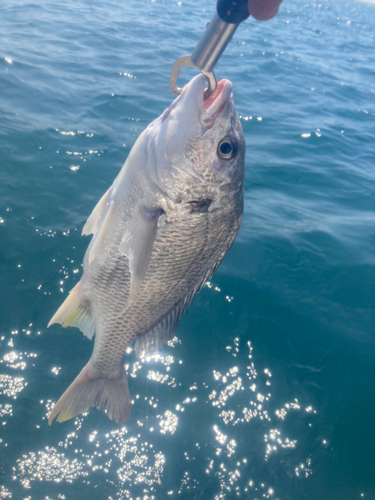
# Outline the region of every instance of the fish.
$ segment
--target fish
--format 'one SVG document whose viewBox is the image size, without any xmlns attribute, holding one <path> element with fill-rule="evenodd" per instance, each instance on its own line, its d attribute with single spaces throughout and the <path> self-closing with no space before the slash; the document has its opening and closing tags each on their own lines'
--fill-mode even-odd
<svg viewBox="0 0 375 500">
<path fill-rule="evenodd" d="M 157 351 L 174 336 L 180 319 L 195 295 L 213 274 L 233 244 L 241 224 L 243 211 L 245 144 L 242 128 L 234 106 L 231 81 L 221 80 L 210 98 L 204 99 L 205 79 L 202 74 L 192 79 L 169 107 L 140 134 L 114 182 L 97 204 L 83 228 L 82 235 L 93 235 L 84 257 L 82 276 L 47 325 L 57 323 L 65 327 L 78 327 L 88 339 L 96 338 L 91 358 L 54 406 L 48 416 L 49 424 L 57 417 L 57 421 L 63 422 L 96 407 L 117 423 L 129 422 L 131 414 L 131 402 L 124 362 L 125 351 L 135 339 L 135 353 L 140 359 Z"/>
</svg>

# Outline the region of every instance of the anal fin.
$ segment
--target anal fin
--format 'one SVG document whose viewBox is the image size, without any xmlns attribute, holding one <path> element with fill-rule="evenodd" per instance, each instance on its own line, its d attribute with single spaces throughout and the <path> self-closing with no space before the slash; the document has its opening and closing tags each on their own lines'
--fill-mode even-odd
<svg viewBox="0 0 375 500">
<path fill-rule="evenodd" d="M 64 327 L 70 326 L 78 328 L 91 340 L 95 332 L 95 324 L 91 319 L 89 314 L 83 306 L 79 295 L 80 287 L 80 283 L 79 281 L 70 292 L 68 296 L 49 322 L 47 327 L 55 323 L 59 323 Z"/>
</svg>

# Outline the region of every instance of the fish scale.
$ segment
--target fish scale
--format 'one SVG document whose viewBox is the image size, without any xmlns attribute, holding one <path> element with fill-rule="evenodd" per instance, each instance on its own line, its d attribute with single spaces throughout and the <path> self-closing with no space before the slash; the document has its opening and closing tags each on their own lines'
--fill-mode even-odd
<svg viewBox="0 0 375 500">
<path fill-rule="evenodd" d="M 85 256 L 82 277 L 50 322 L 79 328 L 91 339 L 95 333 L 94 350 L 89 361 L 53 408 L 49 416 L 50 423 L 56 415 L 59 421 L 67 420 L 93 407 L 104 409 L 109 417 L 119 423 L 129 419 L 131 403 L 123 357 L 127 347 L 136 340 L 136 355 L 147 355 L 158 349 L 174 335 L 180 318 L 194 296 L 211 276 L 233 244 L 241 223 L 243 208 L 244 144 L 242 129 L 234 108 L 230 81 L 219 82 L 217 96 L 208 103 L 203 103 L 204 79 L 201 75 L 192 80 L 166 112 L 148 126 L 137 140 L 116 180 L 96 206 L 83 229 L 83 234 L 94 234 Z"/>
<path fill-rule="evenodd" d="M 180 237 L 176 245 L 176 240 L 172 235 L 169 254 L 157 251 L 157 242 L 154 256 L 151 260 L 138 300 L 127 312 L 120 316 L 125 303 L 116 294 L 117 288 L 114 282 L 110 282 L 110 275 L 100 280 L 100 293 L 93 300 L 94 308 L 96 302 L 110 313 L 105 316 L 116 319 L 107 325 L 108 336 L 103 332 L 101 355 L 95 358 L 95 366 L 101 367 L 98 373 L 102 374 L 102 367 L 108 368 L 112 364 L 117 368 L 113 371 L 118 373 L 118 368 L 122 363 L 124 351 L 137 335 L 147 332 L 159 322 L 161 317 L 166 316 L 180 300 L 192 289 L 198 286 L 210 263 L 220 259 L 220 254 L 228 249 L 219 242 L 228 241 L 227 235 L 215 231 L 216 240 L 208 245 L 207 238 L 200 248 L 189 249 L 188 242 L 194 235 L 194 229 L 190 227 L 188 232 L 182 224 L 181 231 L 177 231 Z M 234 216 L 228 218 L 224 228 L 232 227 L 232 236 L 229 241 L 233 241 L 238 229 L 235 225 L 236 221 Z M 128 273 L 125 279 L 130 283 L 130 276 L 127 263 L 120 268 Z M 164 245 L 168 238 L 164 234 L 159 246 Z M 208 220 L 205 221 L 206 234 L 210 234 Z M 113 332 L 115 332 L 117 343 L 113 343 Z M 201 220 L 195 229 L 201 228 Z M 181 281 L 181 276 L 186 276 L 185 281 Z M 213 242 L 215 246 L 214 253 L 211 246 Z M 194 265 L 196 259 L 198 264 Z"/>
</svg>

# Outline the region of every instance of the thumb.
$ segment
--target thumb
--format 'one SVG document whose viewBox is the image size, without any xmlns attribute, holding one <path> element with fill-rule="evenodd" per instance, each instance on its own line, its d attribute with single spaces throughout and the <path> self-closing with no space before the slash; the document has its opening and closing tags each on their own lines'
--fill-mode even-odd
<svg viewBox="0 0 375 500">
<path fill-rule="evenodd" d="M 250 15 L 259 21 L 264 21 L 272 19 L 278 13 L 280 4 L 282 3 L 282 0 L 248 0 L 248 8 Z"/>
</svg>

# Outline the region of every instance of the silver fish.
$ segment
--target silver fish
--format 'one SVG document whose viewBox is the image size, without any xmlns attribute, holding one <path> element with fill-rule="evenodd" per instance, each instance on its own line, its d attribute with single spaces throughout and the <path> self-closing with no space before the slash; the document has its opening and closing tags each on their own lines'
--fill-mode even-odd
<svg viewBox="0 0 375 500">
<path fill-rule="evenodd" d="M 159 118 L 152 122 L 138 138 L 117 178 L 101 199 L 86 222 L 82 235 L 94 235 L 84 257 L 82 277 L 48 324 L 78 327 L 91 340 L 95 333 L 94 349 L 89 361 L 58 401 L 49 415 L 49 424 L 57 416 L 60 423 L 94 407 L 105 410 L 108 417 L 119 423 L 130 419 L 131 403 L 123 358 L 126 348 L 135 340 L 135 352 L 139 358 L 160 349 L 174 334 L 181 317 L 195 295 L 212 275 L 234 242 L 242 220 L 245 146 L 241 124 L 236 114 L 231 94 L 232 86 L 228 80 L 222 80 L 213 95 L 204 101 L 205 78 L 200 74 L 186 85 L 181 94 Z"/>
</svg>

